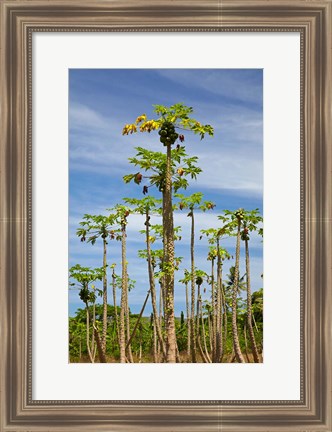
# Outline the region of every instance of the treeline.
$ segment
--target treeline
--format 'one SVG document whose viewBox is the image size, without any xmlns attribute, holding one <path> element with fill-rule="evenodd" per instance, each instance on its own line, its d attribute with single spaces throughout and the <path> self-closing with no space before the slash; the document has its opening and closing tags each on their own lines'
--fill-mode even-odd
<svg viewBox="0 0 332 432">
<path fill-rule="evenodd" d="M 136 155 L 128 160 L 140 170 L 123 177 L 126 183 L 133 181 L 142 188 L 143 198 L 124 198 L 122 202 L 109 209 L 107 216 L 85 214 L 76 233 L 81 241 L 93 244 L 100 241 L 103 246 L 102 266 L 98 268 L 84 267 L 78 264 L 70 268 L 70 287 L 79 289 L 79 295 L 85 306 L 85 310 L 79 310 L 75 318 L 70 318 L 70 356 L 72 361 L 88 360 L 94 362 L 120 361 L 121 363 L 139 361 L 168 362 L 208 362 L 219 363 L 224 361 L 251 362 L 260 362 L 262 350 L 262 290 L 251 294 L 249 242 L 251 233 L 263 234 L 262 219 L 258 209 L 250 210 L 239 209 L 235 211 L 225 210 L 218 217 L 219 223 L 217 227 L 208 227 L 200 232 L 200 236 L 208 239 L 207 257 L 210 263 L 209 269 L 197 269 L 195 262 L 195 213 L 215 209 L 213 201 L 204 201 L 202 192 L 187 196 L 179 193 L 179 189 L 187 189 L 190 179 L 195 179 L 201 171 L 197 157 L 188 155 L 184 146 L 185 136 L 177 131 L 193 131 L 203 139 L 206 134 L 213 136 L 213 128 L 209 125 L 203 125 L 191 117 L 192 108 L 177 104 L 170 107 L 154 106 L 159 118 L 149 121 L 144 114 L 139 116 L 134 123 L 125 125 L 123 135 L 158 130 L 161 143 L 167 148 L 165 153 L 148 150 L 141 147 L 136 148 Z M 142 218 L 142 233 L 145 238 L 145 247 L 137 252 L 146 262 L 149 285 L 146 297 L 139 315 L 131 315 L 128 294 L 134 283 L 129 279 L 127 256 L 127 229 L 131 214 L 140 214 Z M 181 280 L 176 280 L 182 259 L 175 255 L 175 242 L 181 241 L 181 227 L 174 227 L 174 212 L 186 210 L 190 219 L 190 268 L 184 271 Z M 108 265 L 108 242 L 117 239 L 121 245 L 121 275 L 115 273 L 116 264 Z M 186 312 L 175 318 L 174 290 L 175 284 L 182 283 L 186 294 Z M 224 239 L 234 237 L 235 253 L 232 257 L 223 246 Z M 241 246 L 244 252 L 246 270 L 244 276 L 240 277 L 240 264 Z M 224 260 L 234 260 L 227 278 L 223 274 Z M 150 297 L 152 313 L 150 318 L 144 317 L 144 310 Z M 162 215 L 162 224 L 152 224 L 152 217 L 157 214 Z M 161 195 L 160 200 L 150 195 L 150 188 L 157 189 Z M 112 307 L 108 298 L 109 284 L 112 288 Z M 103 288 L 96 288 L 96 281 L 101 281 Z M 102 306 L 97 304 L 98 296 L 102 297 Z M 117 297 L 118 287 L 121 293 L 119 304 Z M 163 249 L 156 249 L 154 244 L 161 244 Z M 207 294 L 203 303 L 202 288 Z M 109 267 L 113 272 L 109 281 Z"/>
<path fill-rule="evenodd" d="M 92 324 L 90 323 L 88 332 L 86 322 L 86 309 L 78 309 L 73 317 L 69 317 L 69 350 L 70 362 L 98 362 L 97 349 L 92 337 L 93 331 Z M 155 337 L 153 313 L 149 316 L 143 316 L 138 322 L 139 314 L 130 314 L 130 326 L 131 334 L 138 321 L 137 329 L 131 343 L 134 362 L 161 362 L 160 347 L 155 348 Z M 114 306 L 108 305 L 108 321 L 106 341 L 106 357 L 108 362 L 119 362 L 120 355 Z M 188 349 L 189 342 L 188 335 L 189 322 L 183 310 L 179 317 L 175 317 L 177 344 L 182 362 L 191 362 L 191 355 Z M 237 316 L 240 345 L 242 351 L 247 362 L 253 362 L 254 360 L 248 341 L 245 299 L 239 297 Z M 261 289 L 252 293 L 252 304 L 254 331 L 260 353 L 262 349 L 263 333 L 263 290 Z M 204 322 L 204 328 L 200 323 L 200 336 L 205 332 L 205 338 L 210 351 L 212 347 L 209 336 L 212 319 L 211 308 L 209 304 L 203 303 L 202 309 Z M 221 362 L 236 362 L 231 337 L 227 337 Z M 226 286 L 226 296 L 228 319 L 227 335 L 231 335 L 231 297 L 232 283 L 230 278 Z M 96 304 L 95 309 L 97 325 L 101 325 L 103 308 L 101 304 Z M 197 362 L 205 361 L 198 352 Z M 93 315 L 93 306 L 90 306 L 90 314 Z M 240 290 L 246 289 L 243 282 Z M 121 309 L 117 306 L 117 315 Z"/>
</svg>

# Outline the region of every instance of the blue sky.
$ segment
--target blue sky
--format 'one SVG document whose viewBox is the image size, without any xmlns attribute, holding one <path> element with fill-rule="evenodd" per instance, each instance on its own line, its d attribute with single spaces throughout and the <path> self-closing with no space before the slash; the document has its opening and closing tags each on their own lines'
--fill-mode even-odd
<svg viewBox="0 0 332 432">
<path fill-rule="evenodd" d="M 203 171 L 187 190 L 179 192 L 189 195 L 198 191 L 203 192 L 205 199 L 216 202 L 215 210 L 205 213 L 196 212 L 196 267 L 208 272 L 210 267 L 206 258 L 208 247 L 206 240 L 199 240 L 199 229 L 219 226 L 217 216 L 225 209 L 235 210 L 240 207 L 250 210 L 256 208 L 263 209 L 263 71 L 259 69 L 124 69 L 72 69 L 69 73 L 69 267 L 78 263 L 84 266 L 102 267 L 102 246 L 99 241 L 94 245 L 81 243 L 75 233 L 84 214 L 107 214 L 106 210 L 121 202 L 123 197 L 143 197 L 141 185 L 123 184 L 122 175 L 137 172 L 137 168 L 130 165 L 127 159 L 135 155 L 135 147 L 140 146 L 159 151 L 163 149 L 157 133 L 122 136 L 122 129 L 125 124 L 134 122 L 138 115 L 146 113 L 149 118 L 153 118 L 153 104 L 160 104 L 168 106 L 180 102 L 194 109 L 193 117 L 205 124 L 211 124 L 214 128 L 214 137 L 207 136 L 203 141 L 189 132 L 185 134 L 186 152 L 199 157 L 199 165 Z M 144 236 L 138 232 L 145 227 L 141 216 L 130 216 L 128 226 L 127 248 L 129 277 L 136 280 L 136 286 L 129 294 L 129 302 L 132 312 L 138 313 L 148 290 L 147 262 L 137 257 L 137 249 L 144 249 Z M 185 212 L 178 212 L 175 216 L 175 225 L 182 225 L 182 240 L 176 244 L 176 255 L 184 258 L 176 278 L 175 291 L 176 316 L 185 308 L 185 288 L 176 281 L 183 277 L 183 270 L 190 267 L 190 221 Z M 263 256 L 263 246 L 260 238 L 252 234 L 250 243 L 251 249 L 251 274 L 252 290 L 262 288 Z M 113 241 L 108 244 L 108 264 L 117 263 L 117 273 L 121 273 L 121 252 L 120 242 Z M 69 290 L 69 313 L 73 316 L 77 308 L 83 307 L 77 291 Z M 223 246 L 234 254 L 235 239 L 226 239 Z M 242 253 L 240 274 L 244 274 L 244 258 Z M 224 275 L 234 261 L 224 264 Z M 151 306 L 148 302 L 145 315 L 151 313 Z M 156 217 L 151 223 L 161 223 L 161 219 Z M 158 198 L 158 191 L 150 191 Z M 155 248 L 161 248 L 161 244 L 155 243 Z M 108 294 L 111 301 L 111 286 Z M 120 300 L 120 291 L 116 294 Z"/>
</svg>

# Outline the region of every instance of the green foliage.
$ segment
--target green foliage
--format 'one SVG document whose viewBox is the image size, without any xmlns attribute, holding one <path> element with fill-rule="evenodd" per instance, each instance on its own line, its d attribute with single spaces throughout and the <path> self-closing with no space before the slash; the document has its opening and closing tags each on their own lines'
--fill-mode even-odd
<svg viewBox="0 0 332 432">
<path fill-rule="evenodd" d="M 110 235 L 110 231 L 111 227 L 115 224 L 115 216 L 111 214 L 107 216 L 101 215 L 95 215 L 85 214 L 82 221 L 79 223 L 80 227 L 76 232 L 77 236 L 80 237 L 82 242 L 87 241 L 93 245 L 99 237 L 106 239 Z"/>
<path fill-rule="evenodd" d="M 162 202 L 163 201 L 152 196 L 147 196 L 141 199 L 133 198 L 124 198 L 124 202 L 129 205 L 133 207 L 132 211 L 133 213 L 137 213 L 143 215 L 147 213 L 151 214 L 151 212 L 155 212 L 160 213 L 160 209 Z"/>
<path fill-rule="evenodd" d="M 69 277 L 70 281 L 74 279 L 77 282 L 70 282 L 70 286 L 80 288 L 79 295 L 81 300 L 87 305 L 96 301 L 96 293 L 102 296 L 102 291 L 98 290 L 93 286 L 89 287 L 89 284 L 97 280 L 102 280 L 105 273 L 105 268 L 98 268 L 92 269 L 89 267 L 83 267 L 77 264 L 69 269 Z"/>
<path fill-rule="evenodd" d="M 182 194 L 177 193 L 174 195 L 179 201 L 179 202 L 178 206 L 180 210 L 185 209 L 190 209 L 191 211 L 195 209 L 198 209 L 202 211 L 212 210 L 215 206 L 215 204 L 211 201 L 206 201 L 202 202 L 203 197 L 203 193 L 199 192 L 198 192 L 188 196 L 186 196 Z M 187 215 L 191 215 L 190 213 Z"/>
<path fill-rule="evenodd" d="M 249 211 L 241 208 L 234 211 L 224 210 L 224 214 L 218 217 L 227 227 L 230 232 L 234 234 L 237 231 L 239 223 L 243 230 L 241 234 L 242 240 L 249 240 L 249 233 L 257 230 L 259 235 L 263 236 L 263 229 L 261 226 L 263 219 L 259 212 L 259 208 Z"/>
<path fill-rule="evenodd" d="M 149 181 L 149 186 L 145 187 L 157 186 L 158 190 L 163 192 L 166 172 L 166 154 L 159 152 L 153 151 L 140 147 L 134 148 L 137 152 L 135 157 L 129 158 L 129 162 L 134 165 L 139 167 L 143 171 L 151 173 L 147 176 L 145 176 Z M 196 179 L 198 174 L 202 171 L 197 165 L 198 157 L 188 157 L 185 151 L 185 147 L 180 146 L 171 150 L 171 167 L 173 186 L 175 192 L 180 189 L 186 189 L 189 184 L 187 177 L 192 179 Z M 136 178 L 138 173 L 125 175 L 123 179 L 125 183 L 129 183 Z M 143 186 L 143 194 L 145 190 Z"/>
<path fill-rule="evenodd" d="M 89 267 L 82 267 L 81 265 L 77 264 L 76 264 L 69 269 L 69 275 L 70 279 L 73 279 L 77 281 L 79 285 L 84 286 L 85 286 L 97 280 L 102 280 L 103 276 L 105 272 L 103 268 L 97 268 L 93 269 Z M 72 286 L 76 284 L 71 283 L 71 287 Z"/>
</svg>

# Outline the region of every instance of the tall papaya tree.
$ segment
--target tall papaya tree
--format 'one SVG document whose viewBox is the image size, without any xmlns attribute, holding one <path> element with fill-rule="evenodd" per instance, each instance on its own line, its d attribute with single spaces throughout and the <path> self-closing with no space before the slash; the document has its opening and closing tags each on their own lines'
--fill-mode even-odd
<svg viewBox="0 0 332 432">
<path fill-rule="evenodd" d="M 128 222 L 127 219 L 131 211 L 129 207 L 119 204 L 110 210 L 114 212 L 115 221 L 120 228 L 120 234 L 117 234 L 116 238 L 121 240 L 121 270 L 122 268 L 121 276 L 121 304 L 119 325 L 120 357 L 120 362 L 125 363 L 127 358 L 126 356 L 128 353 L 129 361 L 133 362 L 130 344 L 127 353 L 126 351 L 126 346 L 130 336 L 129 316 L 128 297 L 128 280 L 127 257 L 126 247 L 127 243 L 126 239 L 127 237 L 127 226 Z"/>
<path fill-rule="evenodd" d="M 164 256 L 164 250 L 152 250 L 150 247 L 150 251 L 153 267 L 155 269 L 157 263 L 156 260 L 159 260 L 159 271 L 155 272 L 155 277 L 159 279 L 160 287 L 160 299 L 162 299 L 162 309 L 164 312 L 164 323 L 166 319 L 166 306 L 165 301 L 166 297 L 164 289 L 165 285 Z M 161 243 L 164 237 L 163 234 L 163 225 L 157 224 L 148 224 L 148 241 L 150 245 L 156 242 Z M 174 230 L 174 241 L 181 241 L 181 226 L 175 226 L 173 232 Z M 181 262 L 182 262 L 182 257 L 175 256 L 174 259 L 174 270 L 177 271 Z M 139 256 L 147 259 L 147 251 L 139 251 Z M 180 358 L 179 353 L 176 346 L 176 352 L 177 362 L 180 362 Z M 159 327 L 161 327 L 160 311 L 159 313 Z M 146 229 L 139 231 L 143 234 L 146 234 Z M 167 359 L 165 357 L 165 362 Z"/>
<path fill-rule="evenodd" d="M 195 363 L 196 361 L 196 346 L 197 336 L 195 318 L 194 320 L 195 312 L 195 289 L 196 285 L 195 278 L 195 226 L 194 211 L 198 209 L 205 212 L 207 210 L 212 210 L 215 206 L 214 202 L 208 201 L 202 202 L 203 197 L 202 193 L 198 192 L 188 196 L 181 194 L 174 194 L 179 200 L 179 206 L 180 210 L 189 209 L 188 217 L 192 218 L 191 219 L 191 241 L 190 246 L 191 268 L 191 332 L 190 330 L 191 338 L 191 344 L 193 348 L 191 352 L 192 354 L 192 362 Z"/>
<path fill-rule="evenodd" d="M 203 362 L 207 363 L 211 362 L 211 360 L 207 348 L 206 340 L 205 327 L 202 311 L 202 302 L 201 287 L 204 281 L 204 279 L 208 278 L 207 274 L 203 271 L 195 268 L 195 282 L 197 286 L 196 316 L 193 318 L 196 322 L 196 335 L 197 345 L 202 358 Z M 201 339 L 201 334 L 202 336 L 205 352 L 203 349 Z"/>
<path fill-rule="evenodd" d="M 107 362 L 105 353 L 101 341 L 98 329 L 94 320 L 91 319 L 90 305 L 95 304 L 96 298 L 96 293 L 101 294 L 101 290 L 96 290 L 95 288 L 91 289 L 90 284 L 98 280 L 102 280 L 104 275 L 104 267 L 93 269 L 76 264 L 69 269 L 69 275 L 70 285 L 80 288 L 79 294 L 80 298 L 84 303 L 86 308 L 86 320 L 87 342 L 87 347 L 91 361 L 93 357 L 91 351 L 89 348 L 89 331 L 90 323 L 92 320 L 93 332 L 96 342 L 99 359 L 102 364 Z M 77 282 L 73 282 L 74 279 Z"/>
<path fill-rule="evenodd" d="M 167 334 L 166 346 L 167 354 L 167 362 L 172 363 L 176 363 L 176 340 L 174 306 L 174 236 L 173 207 L 172 203 L 174 184 L 174 161 L 181 159 L 178 155 L 177 159 L 171 147 L 179 140 L 179 144 L 175 147 L 175 152 L 181 148 L 181 144 L 184 140 L 184 136 L 176 131 L 190 130 L 199 135 L 203 139 L 206 134 L 213 135 L 213 128 L 209 125 L 203 125 L 193 118 L 189 117 L 193 111 L 192 107 L 188 107 L 180 103 L 168 107 L 160 105 L 154 105 L 154 111 L 158 118 L 148 120 L 145 114 L 139 116 L 133 124 L 126 124 L 123 129 L 123 135 L 131 134 L 139 131 L 149 133 L 154 130 L 158 130 L 160 141 L 166 149 L 166 153 L 157 153 L 157 167 L 152 158 L 131 160 L 133 164 L 140 166 L 144 171 L 151 170 L 154 172 L 150 179 L 150 185 L 143 188 L 143 192 L 148 192 L 148 187 L 155 184 L 162 193 L 163 241 L 164 256 L 163 269 L 165 273 L 166 332 Z M 185 184 L 181 179 L 184 174 L 190 175 L 195 178 L 197 171 L 195 172 L 187 161 L 187 173 L 184 167 L 178 167 L 177 172 L 179 179 L 175 180 Z M 128 182 L 134 179 L 139 184 L 142 179 L 142 174 L 139 172 L 130 177 L 126 176 L 124 179 Z M 144 153 L 144 149 L 141 149 L 141 153 Z"/>
<path fill-rule="evenodd" d="M 102 215 L 95 215 L 85 214 L 82 221 L 79 224 L 80 226 L 75 233 L 79 236 L 82 242 L 86 241 L 94 245 L 99 237 L 102 239 L 103 247 L 103 267 L 104 271 L 103 276 L 103 325 L 101 342 L 104 353 L 106 353 L 107 318 L 107 306 L 108 302 L 107 283 L 107 249 L 108 239 L 112 239 L 112 227 L 115 221 L 114 215 L 110 215 L 106 216 Z"/>
<path fill-rule="evenodd" d="M 237 304 L 239 288 L 240 255 L 241 231 L 243 222 L 244 214 L 244 209 L 241 208 L 233 212 L 226 209 L 224 212 L 225 216 L 218 217 L 224 221 L 229 220 L 228 225 L 231 230 L 233 230 L 234 234 L 236 237 L 235 260 L 234 271 L 234 280 L 232 298 L 232 324 L 233 346 L 234 351 L 236 358 L 239 363 L 245 363 L 245 361 L 241 349 L 239 339 L 237 323 Z"/>
<path fill-rule="evenodd" d="M 230 230 L 225 222 L 221 228 L 211 228 L 201 230 L 202 235 L 205 235 L 208 239 L 208 241 L 211 246 L 208 255 L 208 260 L 211 260 L 212 265 L 211 270 L 211 299 L 212 315 L 213 343 L 213 348 L 212 361 L 218 363 L 220 362 L 222 358 L 224 345 L 226 341 L 226 336 L 223 340 L 223 331 L 225 336 L 227 335 L 227 314 L 225 300 L 225 294 L 223 288 L 223 278 L 222 274 L 223 270 L 223 263 L 226 259 L 230 259 L 230 254 L 226 249 L 221 247 L 221 241 L 230 236 Z M 214 266 L 215 260 L 217 261 L 216 284 L 215 283 Z"/>
<path fill-rule="evenodd" d="M 255 362 L 259 364 L 260 360 L 257 345 L 254 334 L 253 325 L 252 302 L 250 270 L 249 242 L 250 238 L 250 233 L 257 231 L 261 235 L 263 235 L 263 230 L 260 226 L 263 220 L 259 213 L 259 208 L 251 211 L 243 211 L 243 229 L 241 234 L 241 238 L 245 244 L 246 275 L 247 301 L 247 325 L 251 347 L 252 352 Z"/>
<path fill-rule="evenodd" d="M 188 270 L 184 270 L 184 276 L 183 278 L 179 280 L 179 282 L 185 285 L 186 308 L 186 313 L 187 335 L 187 350 L 188 362 L 191 358 L 191 306 L 191 302 L 190 304 L 188 289 L 188 285 L 191 281 L 191 274 Z"/>
<path fill-rule="evenodd" d="M 119 347 L 120 347 L 119 328 L 119 318 L 117 308 L 116 292 L 117 284 L 117 279 L 118 277 L 115 271 L 116 265 L 116 263 L 112 263 L 110 267 L 112 270 L 112 280 L 111 284 L 112 288 L 113 301 L 114 311 L 115 325 L 117 337 Z M 115 237 L 115 235 L 113 232 L 112 236 Z"/>
<path fill-rule="evenodd" d="M 158 316 L 157 303 L 157 299 L 155 283 L 154 266 L 151 248 L 151 240 L 154 241 L 150 231 L 151 223 L 150 221 L 152 213 L 157 211 L 162 202 L 159 200 L 151 196 L 147 196 L 141 199 L 129 198 L 124 199 L 125 202 L 133 207 L 133 212 L 138 213 L 145 216 L 145 222 L 146 254 L 148 266 L 148 274 L 150 287 L 154 324 L 165 362 L 167 357 L 166 350 Z"/>
</svg>

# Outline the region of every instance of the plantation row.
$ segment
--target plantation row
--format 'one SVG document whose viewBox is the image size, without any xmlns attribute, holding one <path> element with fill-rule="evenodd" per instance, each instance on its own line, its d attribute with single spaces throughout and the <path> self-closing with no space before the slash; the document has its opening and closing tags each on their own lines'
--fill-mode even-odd
<svg viewBox="0 0 332 432">
<path fill-rule="evenodd" d="M 79 263 L 69 269 L 70 287 L 79 289 L 79 296 L 86 307 L 69 320 L 71 361 L 110 362 L 214 362 L 260 362 L 262 358 L 262 329 L 263 321 L 262 290 L 251 293 L 249 248 L 250 236 L 255 231 L 262 236 L 262 218 L 258 210 L 225 210 L 218 218 L 218 227 L 208 227 L 199 233 L 200 238 L 206 237 L 209 245 L 207 257 L 210 264 L 207 270 L 197 269 L 195 263 L 195 215 L 197 211 L 204 212 L 215 209 L 213 201 L 204 201 L 202 192 L 189 195 L 180 194 L 179 190 L 188 188 L 190 180 L 195 180 L 201 170 L 196 156 L 189 156 L 184 145 L 185 139 L 182 131 L 192 131 L 203 139 L 206 134 L 213 136 L 213 128 L 209 125 L 203 125 L 189 116 L 193 109 L 180 104 L 169 107 L 155 106 L 155 113 L 160 116 L 154 120 L 148 120 L 145 115 L 139 116 L 135 123 L 125 125 L 122 135 L 144 132 L 158 131 L 161 144 L 167 149 L 165 153 L 137 147 L 135 156 L 128 161 L 140 170 L 123 177 L 126 184 L 132 181 L 142 188 L 143 198 L 124 198 L 122 202 L 108 210 L 108 216 L 85 214 L 76 233 L 82 242 L 94 243 L 101 241 L 103 246 L 102 266 L 98 268 L 83 267 Z M 138 315 L 131 314 L 128 294 L 134 283 L 128 276 L 127 247 L 128 225 L 132 214 L 139 214 L 142 218 L 142 233 L 145 238 L 145 244 L 138 254 L 146 263 L 149 284 L 145 300 Z M 174 227 L 174 212 L 186 210 L 190 221 L 190 267 L 178 277 L 182 258 L 175 255 L 175 242 L 181 241 L 180 231 L 182 227 Z M 121 275 L 116 274 L 116 264 L 108 265 L 108 242 L 117 239 L 121 247 Z M 186 295 L 186 311 L 176 318 L 175 313 L 174 295 L 175 279 L 183 285 Z M 223 247 L 223 240 L 234 237 L 235 257 Z M 241 246 L 244 250 L 246 271 L 244 276 L 239 275 Z M 112 307 L 108 298 L 108 268 L 112 270 Z M 225 260 L 234 260 L 228 275 L 223 276 L 223 264 Z M 147 301 L 151 302 L 152 312 L 150 317 L 143 316 Z M 162 215 L 162 225 L 152 223 L 154 215 Z M 150 195 L 152 190 L 161 192 L 161 199 Z M 117 288 L 122 292 L 117 304 Z M 98 281 L 102 282 L 102 289 L 95 287 Z M 102 305 L 96 304 L 99 295 L 102 299 Z M 163 249 L 155 248 L 159 244 Z"/>
</svg>

